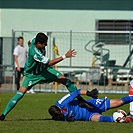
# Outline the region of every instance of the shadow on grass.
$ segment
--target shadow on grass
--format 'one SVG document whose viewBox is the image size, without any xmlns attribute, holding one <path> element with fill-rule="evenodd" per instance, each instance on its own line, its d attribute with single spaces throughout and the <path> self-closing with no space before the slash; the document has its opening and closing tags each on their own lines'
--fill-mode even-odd
<svg viewBox="0 0 133 133">
<path fill-rule="evenodd" d="M 44 118 L 15 118 L 13 119 L 7 119 L 4 121 L 48 121 L 53 119 L 47 118 L 42 119 Z"/>
</svg>

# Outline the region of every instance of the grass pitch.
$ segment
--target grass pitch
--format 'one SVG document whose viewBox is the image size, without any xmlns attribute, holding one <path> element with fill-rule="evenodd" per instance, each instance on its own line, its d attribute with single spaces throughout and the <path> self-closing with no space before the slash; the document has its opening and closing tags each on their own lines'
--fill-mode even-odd
<svg viewBox="0 0 133 133">
<path fill-rule="evenodd" d="M 67 122 L 60 122 L 51 120 L 47 110 L 48 110 L 49 106 L 54 104 L 56 100 L 57 100 L 62 97 L 66 93 L 60 93 L 56 94 L 52 93 L 39 93 L 35 94 L 26 94 L 24 97 L 16 106 L 7 116 L 5 120 L 6 121 L 0 122 L 0 133 L 133 133 L 133 123 L 105 123 L 89 122 L 77 121 L 69 123 Z M 6 105 L 12 96 L 16 94 L 13 93 L 3 93 L 0 95 L 1 97 L 1 112 L 3 111 Z M 98 97 L 103 98 L 104 96 L 108 96 L 108 98 L 120 98 L 126 95 L 104 94 L 103 94 Z M 105 115 L 112 115 L 113 113 L 116 109 L 112 109 L 102 114 Z M 119 108 L 122 109 L 128 112 L 129 109 L 129 105 L 125 105 Z M 87 99 L 86 95 L 84 98 Z"/>
</svg>

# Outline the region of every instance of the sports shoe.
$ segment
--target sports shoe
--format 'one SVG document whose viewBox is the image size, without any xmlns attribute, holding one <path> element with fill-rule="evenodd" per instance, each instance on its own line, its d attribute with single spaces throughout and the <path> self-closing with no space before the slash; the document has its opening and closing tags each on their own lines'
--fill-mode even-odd
<svg viewBox="0 0 133 133">
<path fill-rule="evenodd" d="M 3 113 L 0 117 L 0 121 L 3 121 L 5 119 L 5 115 Z"/>
<path fill-rule="evenodd" d="M 31 94 L 35 94 L 35 90 L 34 92 L 31 88 L 30 92 Z"/>
<path fill-rule="evenodd" d="M 32 90 L 27 90 L 26 94 L 27 93 L 30 94 L 28 93 L 35 94 L 35 92 L 31 89 Z"/>
<path fill-rule="evenodd" d="M 133 114 L 132 116 L 129 112 L 127 115 L 128 116 L 126 117 L 131 119 L 131 122 L 133 122 Z"/>
<path fill-rule="evenodd" d="M 128 123 L 132 122 L 131 118 L 127 116 L 126 121 L 124 122 Z"/>
</svg>

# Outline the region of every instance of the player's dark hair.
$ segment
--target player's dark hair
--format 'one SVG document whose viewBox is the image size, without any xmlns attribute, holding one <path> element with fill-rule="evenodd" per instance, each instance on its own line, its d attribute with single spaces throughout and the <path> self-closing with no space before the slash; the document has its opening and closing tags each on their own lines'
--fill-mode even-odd
<svg viewBox="0 0 133 133">
<path fill-rule="evenodd" d="M 19 38 L 18 36 L 18 42 L 21 38 L 23 40 L 24 39 L 21 35 Z"/>
<path fill-rule="evenodd" d="M 35 44 L 39 43 L 38 42 L 42 44 L 48 40 L 48 37 L 43 33 L 39 33 L 36 35 Z"/>
<path fill-rule="evenodd" d="M 52 105 L 48 110 L 49 114 L 51 115 L 54 120 L 59 120 L 63 118 L 63 115 L 60 108 L 54 105 Z"/>
</svg>

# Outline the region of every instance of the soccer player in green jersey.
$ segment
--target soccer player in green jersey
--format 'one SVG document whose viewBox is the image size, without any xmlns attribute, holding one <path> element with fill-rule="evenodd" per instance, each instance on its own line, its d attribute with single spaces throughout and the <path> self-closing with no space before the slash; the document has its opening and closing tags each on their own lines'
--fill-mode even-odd
<svg viewBox="0 0 133 133">
<path fill-rule="evenodd" d="M 30 41 L 27 43 L 29 44 L 28 59 L 25 64 L 24 71 L 24 76 L 20 87 L 18 91 L 14 97 L 10 100 L 1 116 L 0 115 L 0 120 L 2 120 L 3 121 L 8 113 L 13 109 L 19 100 L 23 97 L 27 90 L 29 90 L 35 85 L 38 83 L 46 83 L 56 81 L 56 82 L 64 84 L 71 93 L 77 89 L 75 85 L 72 83 L 70 79 L 68 79 L 58 71 L 53 68 L 52 66 L 67 58 L 75 57 L 76 53 L 76 51 L 74 50 L 70 50 L 64 55 L 58 58 L 51 60 L 45 56 L 45 46 L 47 46 L 47 42 L 48 38 L 44 33 L 38 33 L 35 38 L 34 38 Z M 80 106 L 85 107 L 89 109 L 93 109 L 93 107 L 87 104 L 83 98 L 79 96 L 78 95 L 79 104 Z"/>
</svg>

